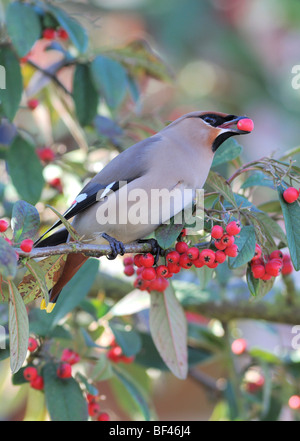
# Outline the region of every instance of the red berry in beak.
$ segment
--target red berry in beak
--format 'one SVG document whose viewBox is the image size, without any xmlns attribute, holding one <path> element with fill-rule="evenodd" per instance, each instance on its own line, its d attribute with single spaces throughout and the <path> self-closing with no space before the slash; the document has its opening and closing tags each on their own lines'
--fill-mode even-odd
<svg viewBox="0 0 300 441">
<path fill-rule="evenodd" d="M 252 120 L 248 118 L 244 118 L 240 120 L 239 120 L 237 124 L 237 128 L 242 131 L 244 131 L 251 132 L 254 128 L 254 124 Z"/>
</svg>

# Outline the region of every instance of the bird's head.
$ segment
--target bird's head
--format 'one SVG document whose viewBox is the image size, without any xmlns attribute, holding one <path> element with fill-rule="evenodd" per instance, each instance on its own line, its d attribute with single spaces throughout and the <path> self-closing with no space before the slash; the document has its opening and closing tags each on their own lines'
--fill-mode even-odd
<svg viewBox="0 0 300 441">
<path fill-rule="evenodd" d="M 223 142 L 229 138 L 236 135 L 248 134 L 252 131 L 254 126 L 252 120 L 245 116 L 239 116 L 217 112 L 207 111 L 195 111 L 185 115 L 170 124 L 170 127 L 179 124 L 185 127 L 185 131 L 197 141 L 201 141 L 206 146 L 214 153 Z"/>
</svg>

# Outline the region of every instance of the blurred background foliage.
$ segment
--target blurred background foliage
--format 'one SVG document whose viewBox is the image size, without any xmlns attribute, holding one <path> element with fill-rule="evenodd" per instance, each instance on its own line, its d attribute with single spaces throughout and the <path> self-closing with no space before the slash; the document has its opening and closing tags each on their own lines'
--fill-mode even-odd
<svg viewBox="0 0 300 441">
<path fill-rule="evenodd" d="M 95 0 L 91 1 L 54 2 L 69 13 L 87 29 L 90 37 L 88 56 L 100 53 L 115 54 L 133 69 L 138 86 L 132 84 L 131 97 L 117 112 L 102 104 L 101 115 L 113 119 L 115 124 L 99 117 L 94 127 L 87 126 L 84 131 L 67 110 L 67 101 L 61 99 L 59 89 L 49 82 L 48 88 L 42 87 L 40 77 L 31 64 L 21 67 L 26 89 L 26 98 L 39 97 L 39 111 L 29 112 L 25 105 L 18 113 L 15 123 L 34 139 L 38 147 L 51 146 L 57 157 L 55 163 L 46 165 L 43 170 L 45 181 L 42 200 L 62 211 L 71 203 L 84 182 L 97 172 L 119 151 L 162 128 L 164 123 L 192 110 L 213 110 L 240 115 L 245 114 L 254 120 L 255 129 L 252 135 L 243 139 L 243 160 L 257 159 L 277 152 L 283 152 L 299 144 L 300 92 L 292 88 L 292 66 L 299 64 L 300 5 L 297 0 L 183 0 Z M 201 365 L 201 374 L 195 374 L 183 382 L 168 373 L 162 374 L 153 368 L 146 372 L 136 364 L 127 368 L 152 398 L 156 414 L 159 420 L 218 420 L 235 418 L 238 413 L 234 411 L 233 391 L 229 387 L 225 394 L 227 402 L 217 400 L 225 372 L 223 366 L 217 361 Z M 43 399 L 40 393 L 11 385 L 8 365 L 2 361 L 0 368 L 0 415 L 2 419 L 20 419 L 25 415 L 25 419 L 42 419 L 46 416 L 39 409 L 43 408 Z M 258 354 L 265 378 L 270 380 L 271 374 L 266 353 L 282 353 L 290 346 L 291 334 L 290 327 L 246 321 L 232 324 L 231 337 L 245 336 L 250 347 L 257 346 L 263 340 L 266 354 Z M 123 393 L 122 384 L 115 380 L 113 384 L 101 381 L 101 394 L 106 397 L 106 404 L 115 419 L 139 418 L 128 394 Z M 291 410 L 278 404 L 278 391 L 268 383 L 264 390 L 264 397 L 250 397 L 249 401 L 254 407 L 264 405 L 262 418 L 276 419 L 281 411 L 281 419 L 292 419 Z M 98 296 L 106 290 L 106 294 L 113 297 L 115 290 L 111 276 L 120 275 L 122 268 L 120 262 L 109 263 L 101 259 L 102 277 L 97 280 Z M 45 51 L 46 41 L 40 40 L 36 45 L 30 60 L 44 69 L 63 59 L 61 51 Z M 58 72 L 58 78 L 67 90 L 71 90 L 74 68 L 72 64 Z M 190 316 L 190 335 L 202 336 L 202 325 L 207 325 L 206 318 Z M 6 215 L 10 213 L 13 201 L 18 198 L 14 188 L 8 184 L 3 201 Z M 56 217 L 42 203 L 37 203 L 45 229 Z M 215 346 L 224 332 L 215 320 L 209 326 L 213 332 L 204 338 L 214 338 Z M 285 382 L 279 367 L 272 374 L 281 384 Z M 141 52 L 144 65 L 132 62 L 132 46 L 135 58 Z M 228 281 L 228 273 L 218 275 L 221 282 L 217 287 L 220 292 L 223 281 Z M 285 402 L 294 390 L 289 382 L 286 389 Z M 256 202 L 267 202 L 265 194 L 256 194 Z M 247 368 L 248 359 L 238 362 L 240 371 Z M 103 305 L 94 299 L 94 305 L 99 315 Z M 131 291 L 131 285 L 122 284 L 123 294 Z M 236 280 L 230 289 L 239 292 L 240 286 Z M 221 168 L 224 177 L 228 175 L 227 165 Z M 275 395 L 271 409 L 266 403 L 270 403 L 271 394 Z M 3 180 L 7 185 L 3 164 L 1 165 Z M 218 380 L 217 387 L 210 384 L 211 378 Z M 141 315 L 138 319 L 142 322 L 147 319 Z M 8 2 L 2 1 L 2 11 Z M 229 358 L 228 365 L 236 362 Z M 110 280 L 105 286 L 105 277 Z M 255 367 L 252 372 L 255 378 Z"/>
</svg>

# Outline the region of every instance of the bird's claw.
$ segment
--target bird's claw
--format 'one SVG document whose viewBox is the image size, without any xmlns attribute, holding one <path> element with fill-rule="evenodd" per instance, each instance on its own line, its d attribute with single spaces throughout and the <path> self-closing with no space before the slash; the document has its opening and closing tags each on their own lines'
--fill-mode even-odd
<svg viewBox="0 0 300 441">
<path fill-rule="evenodd" d="M 103 232 L 102 237 L 108 241 L 111 248 L 111 253 L 107 257 L 108 260 L 113 260 L 119 255 L 123 256 L 125 253 L 125 247 L 123 243 L 119 241 L 105 233 L 104 234 Z"/>
</svg>

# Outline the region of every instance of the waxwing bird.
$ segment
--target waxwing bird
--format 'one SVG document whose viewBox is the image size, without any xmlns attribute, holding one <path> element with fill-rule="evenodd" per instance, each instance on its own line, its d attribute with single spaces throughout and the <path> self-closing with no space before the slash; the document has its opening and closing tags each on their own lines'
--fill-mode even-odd
<svg viewBox="0 0 300 441">
<path fill-rule="evenodd" d="M 183 210 L 187 204 L 191 203 L 196 190 L 203 188 L 211 166 L 215 152 L 224 141 L 232 136 L 250 133 L 252 129 L 251 120 L 244 116 L 238 116 L 215 112 L 196 111 L 187 114 L 179 118 L 154 135 L 132 146 L 117 156 L 100 171 L 80 192 L 69 209 L 63 214 L 66 219 L 74 218 L 72 224 L 83 242 L 94 244 L 110 243 L 113 257 L 123 252 L 123 245 L 149 236 L 158 226 Z M 68 254 L 62 274 L 50 293 L 50 304 L 55 303 L 62 289 L 89 257 L 79 254 Z M 67 242 L 69 238 L 68 232 L 64 228 L 49 236 L 45 236 L 61 224 L 60 219 L 42 236 L 35 242 L 35 247 L 52 246 Z M 162 203 L 157 203 L 158 199 L 151 196 L 164 191 L 166 197 Z M 192 190 L 188 198 L 183 198 L 182 193 L 188 189 Z M 49 302 L 47 312 L 52 309 Z"/>
</svg>

